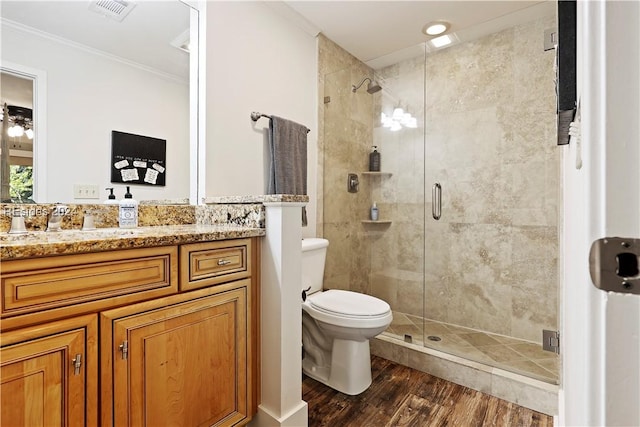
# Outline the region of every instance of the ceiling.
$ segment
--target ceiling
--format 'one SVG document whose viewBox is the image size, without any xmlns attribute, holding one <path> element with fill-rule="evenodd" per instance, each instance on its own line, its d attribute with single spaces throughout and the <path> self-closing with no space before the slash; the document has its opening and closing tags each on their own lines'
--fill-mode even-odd
<svg viewBox="0 0 640 427">
<path fill-rule="evenodd" d="M 135 6 L 121 23 L 88 9 L 91 1 L 12 1 L 2 0 L 0 10 L 3 26 L 15 23 L 19 26 L 24 26 L 95 49 L 105 52 L 162 72 L 186 82 L 189 75 L 189 62 L 187 53 L 171 45 L 172 41 L 190 28 L 190 7 L 178 1 L 135 1 Z"/>
<path fill-rule="evenodd" d="M 450 29 L 460 41 L 468 41 L 538 17 L 554 13 L 556 2 L 551 0 L 473 1 L 466 0 L 378 1 L 293 1 L 267 1 L 266 5 L 287 9 L 286 15 L 309 30 L 322 33 L 359 59 L 376 69 L 424 52 L 424 42 L 429 39 L 420 31 L 427 22 L 444 19 L 452 24 Z M 89 10 L 90 1 L 2 1 L 0 11 L 2 18 L 121 57 L 187 80 L 189 63 L 186 54 L 169 43 L 189 28 L 189 7 L 178 1 L 135 0 L 136 6 L 122 22 L 113 21 Z"/>
<path fill-rule="evenodd" d="M 312 26 L 353 55 L 374 68 L 378 68 L 395 63 L 402 59 L 424 53 L 424 42 L 430 38 L 420 31 L 427 22 L 444 20 L 452 24 L 449 32 L 453 32 L 460 41 L 468 41 L 536 18 L 554 13 L 556 1 L 528 1 L 524 0 L 504 1 L 466 1 L 462 0 L 432 1 L 294 1 L 284 2 Z"/>
<path fill-rule="evenodd" d="M 27 79 L 4 72 L 0 74 L 1 101 L 10 105 L 19 106 L 32 109 L 33 107 L 33 82 L 31 79 Z"/>
</svg>

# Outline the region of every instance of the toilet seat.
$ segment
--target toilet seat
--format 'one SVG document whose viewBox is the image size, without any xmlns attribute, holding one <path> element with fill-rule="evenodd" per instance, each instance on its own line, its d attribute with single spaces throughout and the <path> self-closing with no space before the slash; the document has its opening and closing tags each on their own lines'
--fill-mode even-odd
<svg viewBox="0 0 640 427">
<path fill-rule="evenodd" d="M 311 295 L 310 302 L 313 307 L 323 311 L 341 316 L 354 317 L 367 317 L 384 315 L 389 312 L 390 308 L 389 304 L 375 297 L 369 295 L 343 290 L 328 290 L 323 292 L 319 292 Z"/>
<path fill-rule="evenodd" d="M 355 292 L 340 290 L 328 290 L 323 292 L 318 292 L 308 296 L 307 300 L 303 304 L 303 309 L 315 319 L 338 326 L 357 328 L 376 328 L 390 323 L 392 318 L 391 308 L 386 302 L 372 296 Z"/>
</svg>

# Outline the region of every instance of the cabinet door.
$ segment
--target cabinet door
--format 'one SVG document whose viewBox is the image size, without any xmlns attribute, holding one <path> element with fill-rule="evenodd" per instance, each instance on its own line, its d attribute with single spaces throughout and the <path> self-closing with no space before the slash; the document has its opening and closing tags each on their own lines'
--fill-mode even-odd
<svg viewBox="0 0 640 427">
<path fill-rule="evenodd" d="M 97 316 L 85 316 L 81 322 L 70 321 L 56 322 L 45 326 L 3 333 L 2 342 L 10 342 L 41 333 L 48 333 L 91 319 L 89 324 L 69 330 L 3 347 L 0 351 L 0 384 L 1 418 L 3 426 L 69 426 L 92 425 L 97 422 L 97 389 L 96 379 L 97 348 L 95 348 Z"/>
<path fill-rule="evenodd" d="M 247 418 L 247 302 L 246 287 L 237 289 L 113 320 L 112 324 L 113 338 L 113 424 L 117 426 L 153 426 L 166 425 L 190 427 L 194 426 L 233 425 Z M 171 304 L 171 297 L 165 300 Z"/>
</svg>

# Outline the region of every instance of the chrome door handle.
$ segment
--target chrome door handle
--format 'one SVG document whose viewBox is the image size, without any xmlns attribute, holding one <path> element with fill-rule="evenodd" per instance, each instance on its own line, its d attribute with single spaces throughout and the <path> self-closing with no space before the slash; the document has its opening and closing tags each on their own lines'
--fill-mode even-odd
<svg viewBox="0 0 640 427">
<path fill-rule="evenodd" d="M 233 261 L 223 259 L 219 259 L 217 263 L 220 266 L 222 266 L 230 264 Z"/>
<path fill-rule="evenodd" d="M 432 215 L 435 220 L 439 220 L 441 216 L 441 212 L 442 208 L 441 203 L 442 188 L 439 183 L 435 183 L 432 188 Z"/>
</svg>

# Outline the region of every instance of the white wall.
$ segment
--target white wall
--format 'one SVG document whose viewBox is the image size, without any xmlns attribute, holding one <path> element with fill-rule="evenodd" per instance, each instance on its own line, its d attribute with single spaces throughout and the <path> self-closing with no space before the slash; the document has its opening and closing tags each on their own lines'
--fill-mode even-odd
<svg viewBox="0 0 640 427">
<path fill-rule="evenodd" d="M 577 2 L 578 22 L 578 94 L 581 99 L 582 169 L 576 169 L 576 143 L 563 147 L 564 161 L 563 251 L 562 362 L 562 388 L 560 396 L 560 426 L 640 426 L 640 296 L 599 290 L 594 287 L 589 276 L 589 247 L 594 240 L 609 236 L 640 238 L 640 173 L 637 167 L 640 156 L 640 129 L 637 118 L 640 113 L 640 59 L 639 55 L 640 33 L 637 23 L 640 18 L 640 5 L 636 2 Z"/>
<path fill-rule="evenodd" d="M 281 116 L 302 124 L 312 129 L 308 136 L 308 191 L 310 202 L 307 208 L 309 226 L 303 228 L 303 236 L 315 235 L 315 214 L 317 155 L 317 56 L 315 35 L 306 32 L 262 2 L 208 2 L 206 7 L 207 21 L 207 90 L 206 153 L 206 196 L 241 195 L 260 195 L 266 193 L 265 176 L 268 170 L 265 129 L 269 126 L 268 119 L 263 118 L 254 124 L 250 119 L 250 113 L 254 111 Z"/>
<path fill-rule="evenodd" d="M 166 187 L 135 185 L 131 190 L 136 200 L 189 198 L 189 95 L 188 84 L 170 80 L 153 73 L 37 35 L 4 25 L 2 29 L 2 60 L 45 71 L 47 75 L 47 173 L 45 177 L 47 188 L 46 200 L 35 200 L 39 202 L 100 202 L 106 198 L 105 187 L 116 186 L 116 197 L 123 198 L 124 184 L 110 184 L 111 130 L 144 135 L 167 140 Z M 101 198 L 99 201 L 73 199 L 73 184 L 99 184 Z"/>
</svg>

